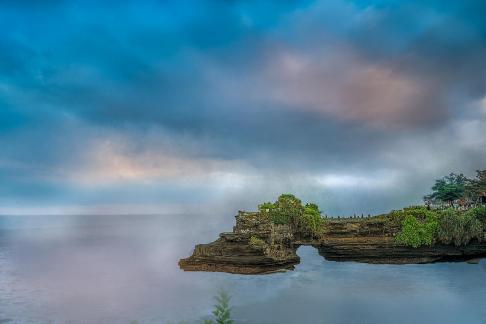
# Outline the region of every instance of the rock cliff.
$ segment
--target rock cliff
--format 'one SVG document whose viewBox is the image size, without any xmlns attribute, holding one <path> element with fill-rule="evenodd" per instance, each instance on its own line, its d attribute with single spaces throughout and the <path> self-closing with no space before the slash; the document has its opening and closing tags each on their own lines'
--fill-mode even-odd
<svg viewBox="0 0 486 324">
<path fill-rule="evenodd" d="M 193 255 L 188 258 L 180 260 L 179 264 L 182 269 L 188 271 L 214 271 L 245 274 L 259 274 L 291 269 L 301 261 L 296 252 L 297 247 L 294 243 L 294 237 L 289 225 L 276 225 L 267 220 L 262 219 L 258 213 L 239 212 L 236 218 L 236 225 L 231 233 L 221 233 L 219 239 L 209 244 L 200 244 L 195 247 Z M 260 245 L 249 244 L 252 237 L 262 241 Z"/>
<path fill-rule="evenodd" d="M 414 248 L 397 244 L 394 239 L 397 229 L 390 225 L 385 216 L 377 216 L 368 218 L 328 219 L 319 238 L 307 238 L 299 237 L 290 225 L 276 225 L 258 213 L 239 212 L 232 232 L 226 233 L 221 233 L 219 239 L 209 244 L 201 244 L 196 246 L 192 255 L 179 261 L 180 268 L 187 271 L 212 271 L 245 274 L 262 274 L 293 269 L 301 260 L 295 251 L 302 245 L 313 245 L 325 259 L 337 261 L 352 261 L 370 263 L 402 264 L 411 263 L 427 263 L 443 261 L 467 261 L 486 256 L 486 242 L 473 241 L 465 246 L 444 245 L 438 244 L 428 247 Z"/>
</svg>

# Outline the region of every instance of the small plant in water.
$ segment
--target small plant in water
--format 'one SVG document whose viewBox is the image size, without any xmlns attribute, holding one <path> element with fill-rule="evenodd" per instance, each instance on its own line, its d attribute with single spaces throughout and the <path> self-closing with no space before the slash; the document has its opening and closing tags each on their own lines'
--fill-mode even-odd
<svg viewBox="0 0 486 324">
<path fill-rule="evenodd" d="M 215 298 L 217 302 L 215 308 L 212 312 L 215 318 L 215 323 L 218 324 L 231 324 L 234 322 L 231 318 L 231 308 L 229 305 L 230 297 L 224 290 L 220 290 L 218 294 Z M 211 320 L 206 320 L 202 323 L 207 324 L 213 324 L 214 322 Z"/>
</svg>

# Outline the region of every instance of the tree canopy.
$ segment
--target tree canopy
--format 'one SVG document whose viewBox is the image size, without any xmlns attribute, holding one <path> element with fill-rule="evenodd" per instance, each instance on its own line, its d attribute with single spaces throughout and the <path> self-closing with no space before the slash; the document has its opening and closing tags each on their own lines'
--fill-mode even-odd
<svg viewBox="0 0 486 324">
<path fill-rule="evenodd" d="M 478 202 L 482 194 L 483 196 L 486 192 L 486 170 L 477 170 L 476 172 L 477 174 L 475 179 L 468 179 L 468 180 L 465 186 L 465 194 L 467 198 L 474 202 Z"/>
<path fill-rule="evenodd" d="M 432 194 L 428 197 L 444 202 L 451 204 L 456 200 L 464 196 L 465 190 L 465 186 L 468 180 L 463 174 L 459 174 L 451 173 L 449 175 L 437 180 L 432 188 Z"/>
<path fill-rule="evenodd" d="M 486 190 L 486 170 L 477 170 L 477 175 L 475 179 L 470 179 L 462 174 L 458 174 L 452 173 L 440 179 L 437 179 L 432 189 L 432 194 L 423 197 L 427 204 L 432 203 L 444 203 L 452 207 L 456 201 L 460 200 L 469 205 L 474 205 L 480 203 L 481 196 L 485 194 Z"/>
<path fill-rule="evenodd" d="M 291 194 L 281 194 L 274 203 L 266 202 L 260 205 L 259 206 L 259 210 L 262 215 L 270 218 L 273 223 L 282 225 L 285 224 L 291 225 L 299 235 L 306 236 L 316 236 L 320 233 L 322 225 L 324 221 L 321 217 L 319 207 L 314 203 L 308 203 L 304 206 L 301 200 Z"/>
</svg>

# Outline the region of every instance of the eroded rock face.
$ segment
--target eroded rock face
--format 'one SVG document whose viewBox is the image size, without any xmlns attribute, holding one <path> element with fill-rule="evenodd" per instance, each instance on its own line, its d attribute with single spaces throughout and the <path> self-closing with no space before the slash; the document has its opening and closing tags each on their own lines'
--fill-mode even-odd
<svg viewBox="0 0 486 324">
<path fill-rule="evenodd" d="M 451 245 L 436 245 L 429 247 L 412 248 L 395 243 L 394 236 L 399 229 L 391 227 L 383 216 L 367 218 L 339 219 L 328 219 L 324 227 L 322 237 L 310 239 L 297 237 L 291 227 L 287 225 L 275 225 L 257 213 L 240 212 L 236 217 L 236 225 L 231 233 L 221 233 L 219 239 L 211 243 L 197 245 L 192 256 L 179 261 L 180 268 L 187 271 L 213 271 L 246 274 L 261 274 L 293 269 L 301 260 L 296 253 L 297 248 L 302 245 L 311 245 L 318 249 L 320 255 L 329 260 L 340 261 L 352 261 L 370 263 L 403 264 L 408 263 L 426 263 L 442 261 L 467 261 L 486 256 L 486 242 L 480 242 L 474 241 L 466 246 L 458 247 Z"/>
<path fill-rule="evenodd" d="M 179 260 L 179 264 L 182 269 L 188 271 L 213 271 L 246 274 L 260 274 L 293 269 L 295 265 L 299 263 L 300 259 L 296 253 L 297 246 L 293 244 L 294 238 L 289 226 L 272 224 L 269 220 L 261 218 L 258 213 L 239 212 L 236 218 L 236 225 L 231 233 L 221 233 L 219 239 L 209 244 L 201 244 L 196 246 L 193 255 L 188 258 Z M 264 242 L 260 245 L 250 244 L 251 236 Z"/>
<path fill-rule="evenodd" d="M 400 245 L 395 242 L 394 236 L 400 229 L 396 227 L 392 228 L 386 221 L 386 217 L 381 216 L 362 219 L 328 220 L 325 233 L 320 240 L 312 245 L 317 248 L 320 254 L 328 260 L 339 261 L 353 261 L 367 263 L 396 264 L 419 263 L 427 263 L 443 261 L 465 261 L 479 257 L 486 256 L 486 242 L 480 242 L 474 241 L 466 246 L 457 247 L 453 245 L 438 244 L 416 248 Z"/>
</svg>

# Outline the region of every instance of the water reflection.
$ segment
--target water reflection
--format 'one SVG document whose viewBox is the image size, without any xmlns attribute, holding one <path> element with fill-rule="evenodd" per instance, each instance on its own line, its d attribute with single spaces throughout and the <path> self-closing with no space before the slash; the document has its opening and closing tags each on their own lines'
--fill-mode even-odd
<svg viewBox="0 0 486 324">
<path fill-rule="evenodd" d="M 158 216 L 0 217 L 0 319 L 11 319 L 15 323 L 69 322 L 74 323 L 128 323 L 135 318 L 141 323 L 163 323 L 182 320 L 199 323 L 201 318 L 210 313 L 214 302 L 212 298 L 218 288 L 224 288 L 232 294 L 233 314 L 238 323 L 405 323 L 416 322 L 439 323 L 484 323 L 486 319 L 486 267 L 484 261 L 478 266 L 463 263 L 401 266 L 327 262 L 311 247 L 301 247 L 298 252 L 302 260 L 294 272 L 282 273 L 263 276 L 249 276 L 212 273 L 185 273 L 177 268 L 177 259 L 189 255 L 195 243 L 212 241 L 221 229 L 230 228 L 232 219 L 213 217 L 211 222 L 196 215 Z"/>
</svg>

